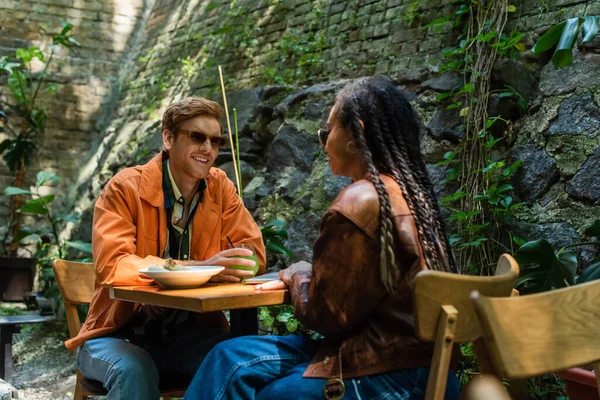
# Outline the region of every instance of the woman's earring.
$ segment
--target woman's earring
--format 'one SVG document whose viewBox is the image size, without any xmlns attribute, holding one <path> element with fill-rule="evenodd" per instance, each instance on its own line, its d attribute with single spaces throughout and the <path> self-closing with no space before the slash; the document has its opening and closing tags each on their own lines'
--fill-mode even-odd
<svg viewBox="0 0 600 400">
<path fill-rule="evenodd" d="M 350 154 L 355 154 L 358 152 L 358 148 L 356 146 L 353 141 L 349 141 L 347 144 L 347 149 L 346 147 L 347 152 L 352 153 Z"/>
</svg>

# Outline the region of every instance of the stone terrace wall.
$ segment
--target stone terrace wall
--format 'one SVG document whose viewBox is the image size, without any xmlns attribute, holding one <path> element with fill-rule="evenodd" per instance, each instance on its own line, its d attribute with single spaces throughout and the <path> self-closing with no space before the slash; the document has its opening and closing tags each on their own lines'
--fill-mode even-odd
<svg viewBox="0 0 600 400">
<path fill-rule="evenodd" d="M 0 0 L 0 55 L 15 55 L 15 49 L 20 47 L 39 46 L 49 55 L 48 47 L 52 40 L 52 35 L 60 31 L 63 19 L 73 25 L 73 35 L 81 44 L 81 48 L 72 53 L 59 48 L 51 65 L 49 82 L 58 84 L 59 88 L 52 96 L 41 93 L 38 104 L 45 106 L 48 120 L 45 138 L 40 146 L 41 150 L 29 171 L 29 180 L 41 169 L 51 170 L 63 177 L 64 187 L 68 187 L 81 165 L 83 160 L 105 127 L 106 118 L 114 106 L 114 86 L 127 58 L 127 52 L 133 45 L 135 32 L 143 22 L 144 0 Z M 13 177 L 2 161 L 0 165 L 0 185 L 1 189 L 12 184 Z M 0 219 L 4 220 L 8 211 L 6 198 L 0 198 Z M 10 98 L 5 79 L 0 79 L 0 88 L 5 100 Z"/>
<path fill-rule="evenodd" d="M 242 161 L 247 189 L 244 200 L 261 224 L 276 216 L 292 222 L 293 248 L 298 258 L 309 258 L 320 215 L 346 181 L 332 176 L 316 140 L 315 131 L 324 121 L 335 92 L 345 79 L 376 73 L 390 74 L 410 97 L 428 132 L 423 141 L 423 151 L 435 181 L 443 179 L 443 171 L 434 166 L 457 138 L 458 110 L 450 112 L 434 100 L 438 93 L 460 86 L 462 78 L 454 76 L 437 77 L 439 50 L 457 41 L 448 27 L 440 31 L 423 25 L 454 11 L 454 7 L 445 1 L 416 2 L 395 0 L 339 1 L 239 1 L 235 7 L 215 1 L 190 1 L 178 3 L 159 0 L 154 8 L 135 56 L 137 62 L 124 78 L 119 106 L 99 146 L 78 178 L 75 208 L 85 214 L 77 233 L 78 238 L 89 239 L 92 205 L 109 178 L 122 168 L 145 162 L 162 148 L 159 117 L 170 102 L 187 95 L 202 95 L 220 100 L 217 65 L 223 64 L 229 92 L 229 104 L 240 112 Z M 546 194 L 551 187 L 561 193 L 586 160 L 581 156 L 569 173 L 558 175 L 531 199 L 524 189 L 518 193 L 532 205 L 522 215 L 524 223 L 516 228 L 526 238 L 546 237 L 552 241 L 572 239 L 598 209 L 592 197 L 550 198 Z M 599 1 L 537 1 L 520 2 L 516 13 L 511 15 L 510 28 L 524 32 L 524 42 L 529 49 L 541 32 L 551 25 L 571 16 L 600 14 Z M 496 85 L 510 84 L 530 100 L 533 115 L 547 102 L 548 91 L 540 92 L 539 81 L 549 57 L 534 57 L 526 51 L 518 62 L 504 60 L 494 70 Z M 542 142 L 535 142 L 536 155 L 561 158 L 556 139 L 549 151 Z M 527 119 L 514 126 L 520 147 L 528 143 Z M 224 151 L 216 163 L 227 170 L 229 153 Z M 545 207 L 561 210 L 543 218 L 536 214 Z M 524 154 L 531 173 L 538 167 L 537 160 Z M 597 147 L 597 133 L 591 133 L 590 150 Z M 517 183 L 525 188 L 532 182 L 522 175 Z M 299 59 L 295 45 L 310 56 Z M 577 157 L 566 147 L 562 158 Z M 586 171 L 594 169 L 594 160 L 587 163 Z M 583 64 L 590 66 L 597 60 L 588 58 Z M 596 87 L 579 92 L 598 93 Z M 590 175 L 586 172 L 580 180 L 585 183 Z M 517 147 L 515 153 L 533 149 Z M 546 74 L 556 68 L 546 65 Z M 545 195 L 545 203 L 534 203 Z M 554 79 L 552 85 L 560 85 L 560 79 Z M 549 112 L 548 119 L 557 115 Z"/>
</svg>

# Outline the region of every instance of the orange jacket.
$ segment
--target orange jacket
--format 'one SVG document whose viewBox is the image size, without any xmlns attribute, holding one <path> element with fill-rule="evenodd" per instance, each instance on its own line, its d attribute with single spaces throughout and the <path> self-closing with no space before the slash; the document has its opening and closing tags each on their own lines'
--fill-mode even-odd
<svg viewBox="0 0 600 400">
<path fill-rule="evenodd" d="M 86 320 L 77 336 L 65 342 L 67 349 L 73 350 L 89 339 L 107 335 L 125 324 L 142 305 L 136 303 L 113 300 L 109 297 L 109 287 L 114 286 L 139 285 L 150 285 L 154 282 L 146 277 L 139 275 L 138 271 L 151 265 L 161 265 L 165 262 L 161 257 L 165 248 L 167 239 L 167 215 L 163 205 L 164 201 L 162 186 L 162 152 L 145 165 L 122 170 L 111 179 L 95 204 L 92 237 L 93 258 L 96 270 L 95 290 Z M 205 260 L 230 247 L 226 235 L 234 242 L 248 242 L 254 244 L 260 265 L 258 273 L 263 273 L 265 266 L 265 250 L 260 230 L 238 195 L 233 184 L 220 169 L 212 168 L 207 176 L 203 202 L 198 205 L 193 221 L 190 258 L 194 260 Z M 215 314 L 202 314 L 206 323 L 215 322 Z M 216 316 L 220 326 L 227 323 L 220 311 Z"/>
</svg>

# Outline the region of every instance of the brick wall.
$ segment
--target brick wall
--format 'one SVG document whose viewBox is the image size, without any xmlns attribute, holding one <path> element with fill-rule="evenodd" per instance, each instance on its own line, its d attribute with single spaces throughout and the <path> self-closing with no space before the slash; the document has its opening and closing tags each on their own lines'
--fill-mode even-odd
<svg viewBox="0 0 600 400">
<path fill-rule="evenodd" d="M 51 95 L 41 92 L 38 103 L 46 108 L 47 120 L 46 134 L 40 145 L 40 150 L 28 174 L 30 181 L 40 169 L 52 170 L 63 177 L 65 188 L 71 183 L 87 154 L 101 135 L 109 112 L 114 105 L 115 84 L 135 39 L 135 33 L 143 22 L 144 0 L 119 1 L 115 0 L 0 0 L 0 55 L 14 56 L 16 48 L 35 46 L 41 47 L 48 58 L 53 34 L 60 32 L 62 20 L 73 24 L 73 35 L 81 44 L 81 48 L 72 53 L 62 48 L 57 51 L 50 67 L 49 82 L 58 84 L 58 90 Z M 12 184 L 13 177 L 4 164 L 0 162 L 0 184 L 2 188 Z M 10 94 L 6 88 L 6 77 L 0 79 L 0 89 L 4 100 L 10 100 Z M 3 220 L 7 212 L 7 198 L 1 198 L 0 216 Z M 34 67 L 37 73 L 41 67 Z"/>
</svg>

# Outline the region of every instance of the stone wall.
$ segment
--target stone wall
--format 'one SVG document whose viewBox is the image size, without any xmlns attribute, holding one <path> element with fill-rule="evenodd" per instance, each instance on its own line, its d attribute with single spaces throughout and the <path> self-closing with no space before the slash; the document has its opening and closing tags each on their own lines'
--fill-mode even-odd
<svg viewBox="0 0 600 400">
<path fill-rule="evenodd" d="M 160 117 L 169 103 L 187 95 L 201 95 L 220 100 L 217 65 L 223 65 L 230 105 L 239 111 L 243 168 L 247 185 L 244 200 L 261 224 L 276 216 L 290 222 L 291 245 L 298 258 L 309 258 L 320 215 L 347 181 L 330 175 L 325 156 L 318 146 L 315 131 L 324 121 L 336 90 L 348 79 L 375 73 L 388 73 L 407 94 L 424 125 L 423 151 L 434 179 L 440 181 L 444 171 L 434 165 L 460 136 L 458 110 L 450 111 L 434 100 L 438 94 L 461 85 L 461 78 L 450 74 L 438 75 L 442 48 L 456 43 L 456 34 L 447 26 L 438 29 L 424 25 L 455 10 L 450 1 L 361 0 L 357 1 L 260 0 L 231 2 L 190 0 L 181 2 L 157 0 L 146 24 L 140 27 L 140 40 L 132 51 L 132 64 L 121 70 L 120 91 L 106 129 L 93 137 L 98 141 L 81 163 L 70 193 L 74 208 L 85 216 L 73 235 L 88 241 L 90 237 L 92 206 L 107 181 L 120 169 L 147 161 L 161 148 Z M 592 53 L 578 55 L 576 66 L 559 71 L 548 63 L 548 56 L 536 57 L 525 51 L 518 60 L 502 60 L 494 69 L 494 85 L 510 84 L 528 99 L 532 108 L 522 115 L 510 107 L 512 154 L 525 160 L 525 167 L 517 178 L 518 195 L 530 204 L 514 225 L 526 240 L 545 236 L 555 243 L 576 238 L 584 225 L 598 212 L 597 182 L 592 179 L 597 168 L 598 129 L 593 127 L 598 106 L 597 61 Z M 524 0 L 517 5 L 517 12 L 510 14 L 509 28 L 523 32 L 525 47 L 530 48 L 540 34 L 553 24 L 573 15 L 600 15 L 599 0 Z M 586 130 L 581 134 L 571 111 L 585 104 Z M 230 171 L 228 151 L 222 152 L 217 164 Z M 499 98 L 489 113 L 504 112 Z M 535 175 L 540 164 L 550 172 Z M 437 185 L 440 195 L 446 189 Z"/>
<path fill-rule="evenodd" d="M 29 171 L 28 180 L 33 180 L 37 171 L 44 169 L 53 171 L 63 178 L 63 187 L 69 187 L 88 153 L 103 134 L 107 118 L 115 104 L 115 86 L 127 60 L 128 52 L 134 45 L 136 32 L 142 24 L 144 10 L 149 7 L 141 0 L 117 1 L 112 0 L 0 0 L 0 56 L 15 56 L 15 48 L 41 47 L 48 58 L 53 34 L 60 32 L 62 20 L 73 24 L 73 36 L 82 46 L 72 53 L 62 47 L 58 49 L 50 66 L 48 82 L 59 85 L 57 91 L 50 95 L 41 90 L 38 104 L 46 108 L 47 120 L 46 134 L 40 145 L 40 150 Z M 2 161 L 0 165 L 0 188 L 12 185 L 13 177 Z M 0 92 L 5 100 L 10 100 L 10 93 L 6 88 L 6 78 L 0 78 Z M 8 211 L 6 198 L 0 198 L 0 220 L 5 220 Z M 42 65 L 34 65 L 34 71 L 41 72 Z"/>
</svg>

